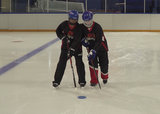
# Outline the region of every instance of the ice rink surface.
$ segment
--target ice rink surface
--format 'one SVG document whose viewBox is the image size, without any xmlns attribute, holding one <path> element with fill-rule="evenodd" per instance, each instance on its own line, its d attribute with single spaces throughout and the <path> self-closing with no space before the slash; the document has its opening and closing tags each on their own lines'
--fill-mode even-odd
<svg viewBox="0 0 160 114">
<path fill-rule="evenodd" d="M 160 114 L 160 33 L 144 32 L 105 32 L 105 35 L 108 42 L 109 50 L 109 80 L 107 85 L 103 85 L 101 77 L 99 79 L 102 89 L 97 86 L 94 89 L 90 87 L 90 76 L 87 58 L 87 53 L 85 48 L 83 48 L 83 59 L 85 64 L 86 74 L 86 79 L 87 83 L 84 89 L 80 89 L 78 83 L 77 84 L 77 90 L 74 89 L 73 78 L 70 62 L 68 61 L 65 73 L 60 86 L 58 90 L 52 87 L 52 82 L 57 63 L 59 58 L 61 43 L 54 32 L 0 32 L 0 114 Z M 74 59 L 72 56 L 76 81 L 77 82 L 77 74 Z M 79 99 L 78 96 L 85 96 L 85 99 Z"/>
</svg>

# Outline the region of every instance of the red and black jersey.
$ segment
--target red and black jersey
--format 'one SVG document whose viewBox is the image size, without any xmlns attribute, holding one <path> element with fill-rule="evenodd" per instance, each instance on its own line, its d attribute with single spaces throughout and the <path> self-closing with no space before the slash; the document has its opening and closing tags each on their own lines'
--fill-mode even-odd
<svg viewBox="0 0 160 114">
<path fill-rule="evenodd" d="M 92 49 L 96 50 L 96 52 L 101 52 L 108 51 L 108 48 L 107 41 L 104 35 L 102 28 L 98 23 L 94 22 L 93 21 L 93 25 L 89 28 L 87 27 L 83 24 L 81 24 L 82 32 L 82 37 L 85 37 L 88 41 L 90 44 L 89 48 Z"/>
<path fill-rule="evenodd" d="M 72 27 L 70 25 L 68 21 L 67 20 L 63 22 L 57 27 L 56 32 L 57 36 L 61 39 L 64 35 L 67 35 L 69 37 L 70 41 L 70 47 L 76 50 L 79 46 L 78 45 L 80 44 L 81 40 L 82 30 L 80 29 L 80 25 L 81 24 L 77 23 Z M 62 42 L 62 49 L 67 50 L 67 44 Z"/>
</svg>

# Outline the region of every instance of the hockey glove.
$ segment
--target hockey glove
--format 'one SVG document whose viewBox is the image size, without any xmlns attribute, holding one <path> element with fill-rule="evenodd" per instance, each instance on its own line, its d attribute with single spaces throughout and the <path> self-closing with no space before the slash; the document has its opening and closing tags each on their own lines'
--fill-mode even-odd
<svg viewBox="0 0 160 114">
<path fill-rule="evenodd" d="M 87 57 L 88 57 L 89 62 L 90 61 L 94 59 L 96 55 L 96 51 L 93 49 L 91 49 Z"/>
<path fill-rule="evenodd" d="M 69 40 L 68 36 L 64 35 L 61 39 L 62 41 L 67 43 Z"/>
<path fill-rule="evenodd" d="M 75 51 L 73 48 L 70 48 L 68 52 L 68 57 L 72 57 L 74 55 Z"/>
<path fill-rule="evenodd" d="M 89 47 L 90 44 L 89 43 L 84 37 L 81 42 L 84 47 Z"/>
</svg>

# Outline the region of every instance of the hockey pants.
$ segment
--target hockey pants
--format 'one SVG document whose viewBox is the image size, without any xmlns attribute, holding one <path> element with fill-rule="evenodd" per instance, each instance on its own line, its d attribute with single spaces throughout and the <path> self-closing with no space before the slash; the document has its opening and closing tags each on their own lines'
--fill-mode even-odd
<svg viewBox="0 0 160 114">
<path fill-rule="evenodd" d="M 66 66 L 67 60 L 68 62 L 68 58 L 67 53 L 69 52 L 62 50 L 60 56 L 59 61 L 57 65 L 56 71 L 54 76 L 54 80 L 56 84 L 57 82 L 60 86 L 61 81 L 63 77 Z M 85 71 L 84 64 L 82 60 L 82 56 L 78 56 L 78 54 L 75 54 L 74 58 L 75 56 L 76 67 L 78 75 L 78 83 L 86 83 L 85 78 Z"/>
<path fill-rule="evenodd" d="M 100 67 L 101 73 L 101 78 L 104 79 L 108 79 L 108 66 L 109 62 L 108 57 L 108 52 L 104 52 L 106 53 L 97 53 L 96 57 L 93 59 L 93 63 L 94 65 L 93 67 L 91 62 L 90 60 L 89 63 L 89 67 L 91 79 L 90 83 L 92 83 L 97 84 L 98 82 L 93 68 L 94 67 L 98 77 L 98 62 Z"/>
</svg>

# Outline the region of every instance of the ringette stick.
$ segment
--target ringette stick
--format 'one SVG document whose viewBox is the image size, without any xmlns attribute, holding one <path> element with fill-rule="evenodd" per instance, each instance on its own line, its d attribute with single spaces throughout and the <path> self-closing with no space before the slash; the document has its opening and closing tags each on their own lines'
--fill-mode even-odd
<svg viewBox="0 0 160 114">
<path fill-rule="evenodd" d="M 91 60 L 91 63 L 93 67 L 96 78 L 98 82 L 99 87 L 101 90 L 101 86 L 98 79 L 97 73 L 96 73 L 94 65 L 93 60 Z M 86 47 L 88 53 L 89 53 L 89 49 L 90 48 Z"/>
<path fill-rule="evenodd" d="M 73 79 L 75 90 L 77 89 L 76 86 L 75 76 L 73 67 L 72 62 L 71 56 L 69 55 L 70 62 L 72 71 L 73 77 Z M 67 40 L 67 46 L 69 52 L 69 42 Z"/>
</svg>

